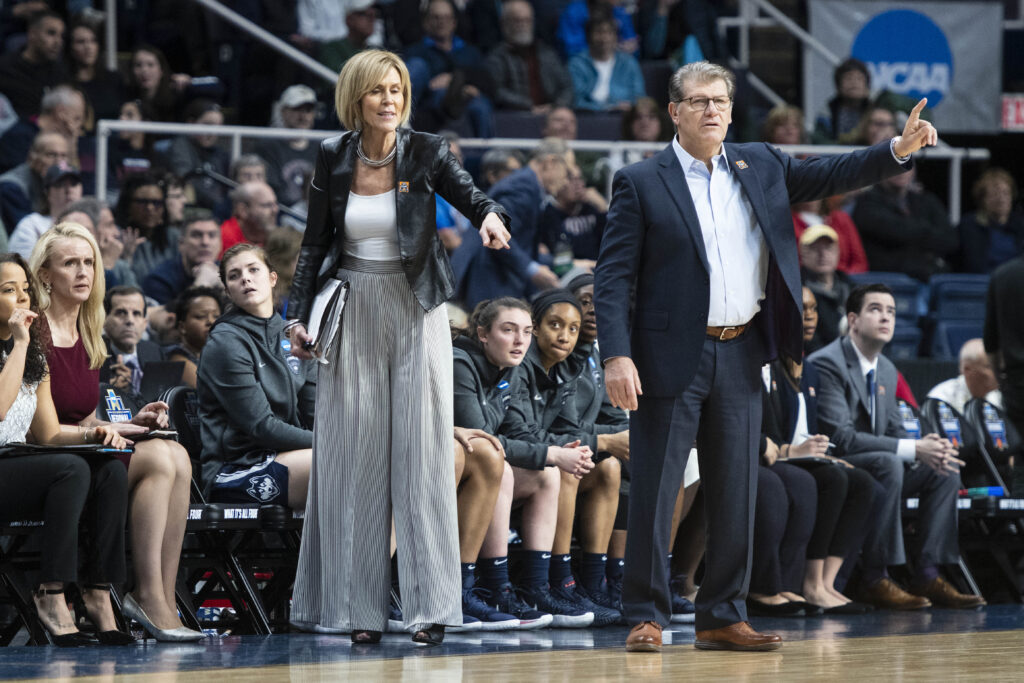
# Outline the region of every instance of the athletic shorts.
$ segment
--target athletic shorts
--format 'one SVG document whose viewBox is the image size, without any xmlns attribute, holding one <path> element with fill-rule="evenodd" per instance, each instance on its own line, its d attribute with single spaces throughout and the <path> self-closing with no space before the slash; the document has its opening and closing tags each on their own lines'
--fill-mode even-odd
<svg viewBox="0 0 1024 683">
<path fill-rule="evenodd" d="M 256 465 L 225 465 L 217 475 L 211 490 L 210 503 L 256 503 L 266 505 L 278 505 L 287 506 L 288 494 L 288 468 L 274 460 L 278 454 L 273 451 L 261 451 L 254 454 L 262 458 Z"/>
</svg>

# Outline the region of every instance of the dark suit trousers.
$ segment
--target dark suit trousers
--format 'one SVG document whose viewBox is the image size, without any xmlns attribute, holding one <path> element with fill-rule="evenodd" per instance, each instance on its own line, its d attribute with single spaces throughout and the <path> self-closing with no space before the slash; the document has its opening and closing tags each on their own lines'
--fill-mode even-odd
<svg viewBox="0 0 1024 683">
<path fill-rule="evenodd" d="M 651 620 L 667 627 L 671 614 L 668 561 L 671 520 L 690 448 L 696 440 L 705 502 L 707 533 L 704 580 L 696 599 L 696 630 L 713 629 L 746 620 L 745 600 L 750 578 L 758 451 L 762 412 L 760 367 L 764 352 L 757 330 L 753 329 L 728 343 L 705 339 L 696 375 L 681 395 L 673 398 L 639 397 L 639 408 L 630 415 L 631 482 L 627 542 L 622 599 L 624 615 L 629 625 Z"/>
<path fill-rule="evenodd" d="M 956 503 L 960 482 L 959 474 L 943 476 L 923 464 L 912 467 L 904 464 L 894 453 L 871 452 L 845 456 L 847 461 L 871 474 L 884 490 L 884 497 L 875 501 L 876 511 L 875 524 L 869 531 L 863 547 L 863 560 L 867 566 L 882 567 L 906 563 L 902 526 L 901 506 L 903 497 L 918 497 L 920 501 L 918 531 L 913 540 L 910 549 L 913 560 L 920 566 L 933 566 L 956 563 L 959 558 L 957 531 L 957 512 Z"/>
<path fill-rule="evenodd" d="M 64 453 L 0 459 L 0 519 L 10 521 L 21 519 L 42 519 L 45 525 L 39 530 L 40 570 L 38 582 L 120 583 L 125 580 L 125 517 L 128 497 L 126 467 L 115 458 L 95 457 L 86 458 Z M 84 525 L 88 538 L 82 576 L 78 575 L 79 523 Z"/>
</svg>

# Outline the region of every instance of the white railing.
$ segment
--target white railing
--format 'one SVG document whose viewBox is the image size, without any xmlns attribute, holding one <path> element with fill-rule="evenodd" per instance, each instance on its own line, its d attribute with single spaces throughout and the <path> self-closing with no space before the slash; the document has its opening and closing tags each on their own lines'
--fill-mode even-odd
<svg viewBox="0 0 1024 683">
<path fill-rule="evenodd" d="M 97 123 L 96 175 L 96 197 L 106 198 L 109 136 L 120 131 L 129 131 L 159 134 L 216 135 L 229 138 L 232 161 L 242 154 L 242 138 L 260 138 L 287 139 L 304 138 L 319 140 L 338 135 L 339 130 L 301 130 L 297 129 L 225 125 L 221 126 L 177 123 L 123 121 L 103 119 Z M 914 154 L 917 159 L 941 160 L 950 164 L 947 202 L 951 223 L 959 223 L 962 208 L 963 163 L 967 161 L 982 161 L 990 158 L 990 150 L 983 148 L 958 148 L 942 146 L 920 150 Z M 608 152 L 620 150 L 658 151 L 666 147 L 664 142 L 649 143 L 629 141 L 598 141 L 575 140 L 567 142 L 573 150 Z M 462 138 L 459 144 L 463 149 L 479 149 L 502 148 L 529 149 L 537 142 L 532 138 Z M 833 145 L 779 145 L 779 150 L 792 155 L 834 155 L 853 151 L 862 147 Z"/>
</svg>

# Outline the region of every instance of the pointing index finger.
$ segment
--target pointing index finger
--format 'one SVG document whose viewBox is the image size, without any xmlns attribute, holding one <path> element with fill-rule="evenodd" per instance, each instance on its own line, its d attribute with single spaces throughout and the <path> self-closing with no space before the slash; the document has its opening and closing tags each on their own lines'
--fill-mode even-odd
<svg viewBox="0 0 1024 683">
<path fill-rule="evenodd" d="M 918 119 L 920 114 L 923 110 L 927 104 L 927 98 L 922 98 L 913 108 L 910 113 L 909 119 L 915 121 Z"/>
</svg>

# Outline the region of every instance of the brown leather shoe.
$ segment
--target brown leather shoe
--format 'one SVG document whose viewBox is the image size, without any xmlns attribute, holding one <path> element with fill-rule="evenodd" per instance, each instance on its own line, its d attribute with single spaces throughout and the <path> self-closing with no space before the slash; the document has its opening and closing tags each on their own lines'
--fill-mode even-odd
<svg viewBox="0 0 1024 683">
<path fill-rule="evenodd" d="M 927 598 L 911 594 L 905 591 L 889 578 L 885 577 L 866 587 L 861 590 L 860 600 L 881 609 L 904 610 L 914 610 L 921 609 L 931 606 L 931 602 Z"/>
<path fill-rule="evenodd" d="M 978 595 L 960 593 L 948 582 L 941 577 L 937 577 L 927 584 L 914 586 L 913 593 L 928 599 L 937 606 L 960 609 L 971 609 L 986 605 L 986 601 L 982 596 Z"/>
<path fill-rule="evenodd" d="M 763 634 L 754 630 L 748 622 L 739 622 L 714 630 L 697 631 L 695 645 L 696 649 L 715 650 L 766 651 L 778 649 L 782 644 L 781 636 L 773 634 Z"/>
<path fill-rule="evenodd" d="M 632 628 L 626 640 L 626 652 L 660 652 L 662 645 L 662 628 L 657 622 L 651 621 L 644 621 Z"/>
</svg>

